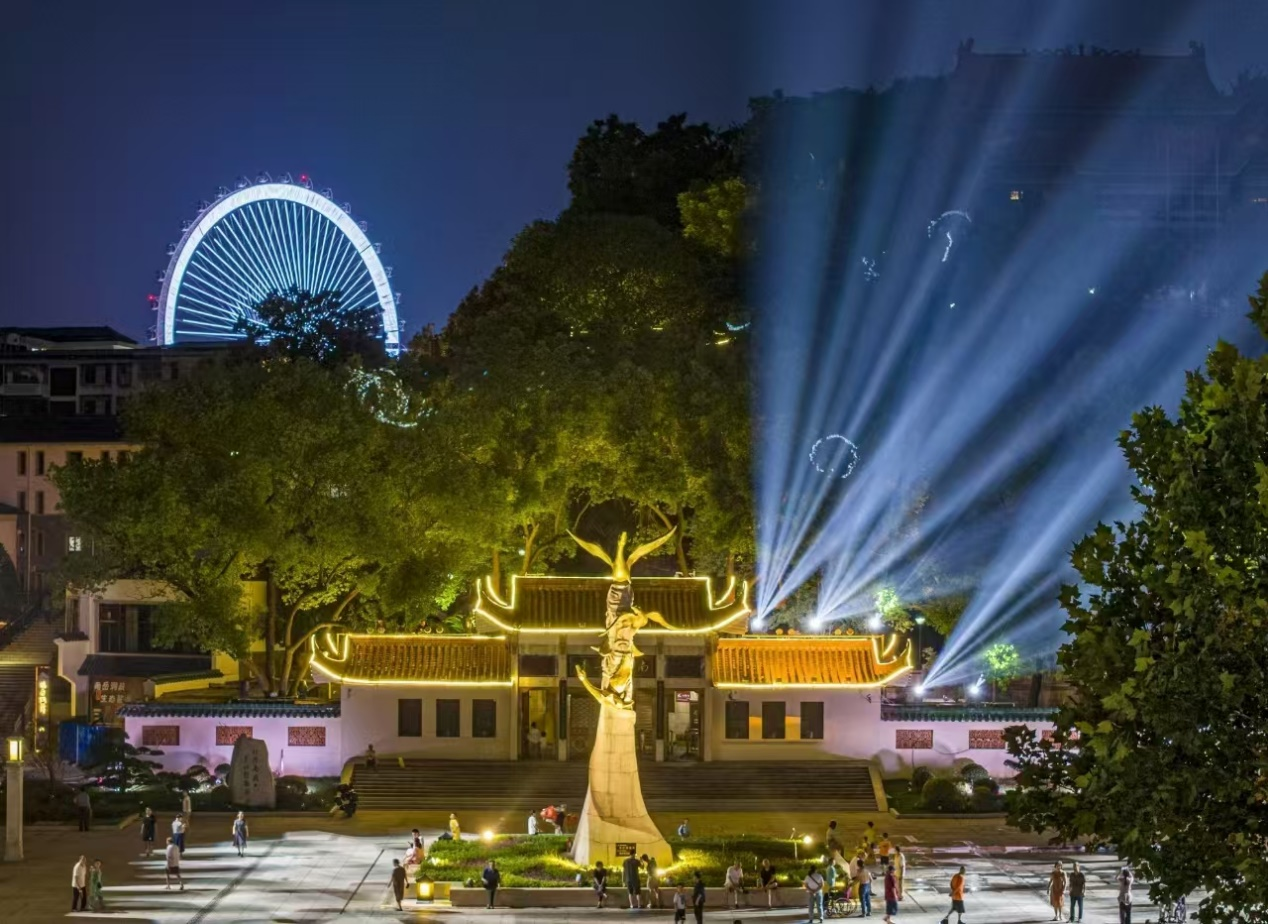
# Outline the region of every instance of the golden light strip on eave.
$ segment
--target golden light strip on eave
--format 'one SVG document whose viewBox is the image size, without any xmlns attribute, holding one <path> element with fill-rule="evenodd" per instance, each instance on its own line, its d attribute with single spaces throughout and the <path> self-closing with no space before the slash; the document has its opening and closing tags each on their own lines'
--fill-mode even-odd
<svg viewBox="0 0 1268 924">
<path fill-rule="evenodd" d="M 721 689 L 875 689 L 890 683 L 913 669 L 913 647 L 908 644 L 897 668 L 877 680 L 858 683 L 798 683 L 762 682 L 714 682 L 714 687 Z M 832 637 L 822 638 L 811 636 L 795 636 L 753 637 L 745 637 L 754 641 L 778 643 L 817 641 L 824 645 L 840 644 L 861 641 L 861 638 L 853 637 L 840 638 Z M 873 647 L 874 662 L 881 669 L 893 667 L 899 661 L 881 661 L 879 643 L 880 636 L 868 636 Z M 728 640 L 720 644 L 730 646 L 741 643 L 745 640 Z"/>
<path fill-rule="evenodd" d="M 313 655 L 311 666 L 339 682 L 355 685 L 426 686 L 463 687 L 511 687 L 514 679 L 484 681 L 429 679 L 407 679 L 361 678 L 343 674 L 324 659 L 315 636 L 310 641 Z M 352 635 L 346 632 L 342 636 L 342 648 L 327 630 L 324 641 L 332 660 L 347 663 Z M 390 639 L 408 639 L 416 641 L 441 641 L 432 637 L 407 634 L 364 635 L 359 637 L 375 640 Z M 454 636 L 444 641 L 468 640 L 485 641 L 506 641 L 504 636 Z"/>
<path fill-rule="evenodd" d="M 512 575 L 511 600 L 509 604 L 493 591 L 490 578 L 477 582 L 477 600 L 473 613 L 486 619 L 502 631 L 512 633 L 554 635 L 567 634 L 591 634 L 602 631 L 602 627 L 597 625 L 570 627 L 518 627 L 507 623 L 484 607 L 483 603 L 486 595 L 492 600 L 493 604 L 503 610 L 514 611 L 517 604 L 518 588 L 517 580 L 522 575 Z M 748 602 L 749 586 L 746 580 L 740 583 L 741 599 L 739 606 L 720 622 L 705 627 L 692 629 L 666 629 L 649 626 L 640 630 L 639 635 L 703 635 L 719 631 L 753 612 Z M 699 577 L 668 579 L 677 580 L 704 581 L 707 590 L 709 611 L 716 612 L 722 610 L 716 603 L 711 578 Z M 529 575 L 535 580 L 543 579 L 565 581 L 608 581 L 604 578 L 558 576 L 552 575 Z M 726 600 L 733 590 L 737 579 L 731 575 L 725 592 L 720 599 Z"/>
</svg>

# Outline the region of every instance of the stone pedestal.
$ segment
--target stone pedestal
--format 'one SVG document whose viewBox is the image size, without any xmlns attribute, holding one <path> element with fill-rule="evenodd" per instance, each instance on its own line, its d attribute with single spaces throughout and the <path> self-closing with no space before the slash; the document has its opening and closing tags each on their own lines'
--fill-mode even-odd
<svg viewBox="0 0 1268 924">
<path fill-rule="evenodd" d="M 236 740 L 231 760 L 230 781 L 231 799 L 234 804 L 255 808 L 273 809 L 276 805 L 276 788 L 268 760 L 267 742 L 242 735 Z"/>
<path fill-rule="evenodd" d="M 654 857 L 662 868 L 673 864 L 672 851 L 647 812 L 641 792 L 635 744 L 635 711 L 620 710 L 604 705 L 601 709 L 594 748 L 590 758 L 588 791 L 574 840 L 573 859 L 579 864 L 592 867 L 597 860 L 614 869 L 614 875 L 618 875 L 624 854 L 618 855 L 618 847 Z"/>
</svg>

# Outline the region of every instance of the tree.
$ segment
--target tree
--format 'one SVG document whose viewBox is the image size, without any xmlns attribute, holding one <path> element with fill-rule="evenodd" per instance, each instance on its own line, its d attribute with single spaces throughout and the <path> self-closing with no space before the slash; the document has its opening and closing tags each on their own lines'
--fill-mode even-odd
<svg viewBox="0 0 1268 924">
<path fill-rule="evenodd" d="M 740 177 L 730 177 L 698 190 L 685 191 L 679 194 L 678 202 L 684 237 L 699 244 L 715 254 L 734 259 L 741 257 L 751 249 L 746 241 L 744 216 L 749 204 L 747 186 Z"/>
<path fill-rule="evenodd" d="M 991 684 L 992 700 L 996 695 L 997 685 L 1007 683 L 1022 675 L 1024 666 L 1018 650 L 1014 644 L 1005 642 L 998 642 L 985 649 L 982 655 L 984 667 L 984 676 Z"/>
<path fill-rule="evenodd" d="M 385 420 L 363 400 L 357 379 L 345 371 L 300 360 L 216 363 L 173 386 L 145 391 L 128 409 L 126 433 L 144 447 L 127 460 L 82 461 L 55 472 L 66 512 L 102 551 L 94 556 L 74 556 L 65 581 L 79 587 L 93 587 L 123 577 L 147 580 L 171 592 L 158 628 L 159 643 L 183 642 L 244 657 L 250 639 L 262 634 L 267 644 L 260 679 L 264 688 L 292 692 L 301 679 L 311 637 L 327 628 L 409 627 L 441 615 L 454 598 L 454 585 L 466 580 L 464 541 L 440 521 L 449 460 L 445 443 Z M 264 581 L 263 611 L 249 604 L 243 581 Z"/>
<path fill-rule="evenodd" d="M 1204 372 L 1191 372 L 1176 419 L 1157 406 L 1139 412 L 1119 442 L 1138 480 L 1132 492 L 1140 511 L 1135 521 L 1099 526 L 1075 547 L 1072 558 L 1086 591 L 1066 586 L 1061 594 L 1071 638 L 1058 657 L 1077 694 L 1059 713 L 1052 741 L 1039 740 L 1023 729 L 1011 729 L 1008 743 L 1021 773 L 1011 818 L 1026 829 L 1053 831 L 1058 839 L 1089 838 L 1110 843 L 1151 882 L 1151 898 L 1162 903 L 1197 890 L 1207 894 L 1198 914 L 1203 922 L 1255 920 L 1268 913 L 1268 868 L 1263 861 L 1268 823 L 1268 650 L 1262 641 L 1268 621 L 1268 514 L 1268 357 L 1249 358 L 1225 342 L 1210 351 Z M 1250 319 L 1268 337 L 1268 281 L 1266 274 L 1251 301 Z"/>
<path fill-rule="evenodd" d="M 292 286 L 283 291 L 273 291 L 235 325 L 235 330 L 246 334 L 249 342 L 271 357 L 303 357 L 329 367 L 344 365 L 357 356 L 366 366 L 377 367 L 386 363 L 383 326 L 377 302 L 356 307 L 345 306 L 338 291 L 312 293 Z"/>
<path fill-rule="evenodd" d="M 907 609 L 895 588 L 891 585 L 883 585 L 874 590 L 873 599 L 876 612 L 880 616 L 883 623 L 895 632 L 907 632 L 913 624 Z"/>
<path fill-rule="evenodd" d="M 635 123 L 622 121 L 615 114 L 591 124 L 575 148 L 568 170 L 572 200 L 568 211 L 577 214 L 609 214 L 646 217 L 675 232 L 681 229 L 677 195 L 697 186 L 737 174 L 733 148 L 734 133 L 718 132 L 705 123 L 688 123 L 685 114 L 677 114 L 658 124 L 656 131 L 647 134 Z"/>
</svg>

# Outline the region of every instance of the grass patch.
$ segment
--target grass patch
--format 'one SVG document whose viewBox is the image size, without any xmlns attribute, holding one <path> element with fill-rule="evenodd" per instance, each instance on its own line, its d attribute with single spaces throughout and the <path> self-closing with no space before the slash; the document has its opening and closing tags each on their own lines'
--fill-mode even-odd
<svg viewBox="0 0 1268 924">
<path fill-rule="evenodd" d="M 481 841 L 436 841 L 432 845 L 423 871 L 437 881 L 480 883 L 480 872 L 488 859 L 496 860 L 502 875 L 502 885 L 509 887 L 560 887 L 577 885 L 576 876 L 581 873 L 583 887 L 591 884 L 589 870 L 576 865 L 566 854 L 569 837 L 560 835 L 501 835 L 489 843 Z M 737 858 L 744 868 L 746 879 L 754 887 L 757 881 L 757 867 L 762 859 L 770 859 L 782 884 L 793 885 L 800 882 L 809 863 L 819 861 L 819 850 L 812 850 L 814 856 L 794 861 L 792 842 L 786 839 L 752 836 L 726 837 L 720 836 L 670 840 L 675 862 L 659 870 L 664 884 L 690 883 L 696 871 L 701 872 L 707 884 L 715 888 L 722 885 L 726 870 Z M 620 870 L 616 867 L 609 876 L 609 892 L 620 887 Z"/>
</svg>

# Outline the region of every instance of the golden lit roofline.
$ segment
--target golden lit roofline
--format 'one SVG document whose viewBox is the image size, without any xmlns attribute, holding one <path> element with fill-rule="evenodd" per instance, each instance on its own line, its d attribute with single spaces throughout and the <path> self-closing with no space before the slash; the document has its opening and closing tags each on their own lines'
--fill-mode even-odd
<svg viewBox="0 0 1268 924">
<path fill-rule="evenodd" d="M 432 642 L 441 640 L 446 641 L 506 642 L 506 636 L 473 635 L 431 636 L 417 633 L 387 634 L 343 633 L 336 640 L 328 630 L 322 643 L 314 635 L 310 640 L 312 655 L 310 666 L 338 682 L 356 685 L 394 685 L 417 686 L 472 687 L 510 687 L 515 683 L 513 678 L 502 680 L 468 681 L 436 679 L 393 679 L 356 677 L 345 673 L 332 662 L 347 663 L 351 642 L 354 637 L 372 640 L 395 639 L 406 639 Z M 318 644 L 325 644 L 328 654 L 324 656 Z"/>
<path fill-rule="evenodd" d="M 726 612 L 725 618 L 708 626 L 688 629 L 643 628 L 639 634 L 672 636 L 701 635 L 719 632 L 752 612 L 749 602 L 749 581 L 740 582 L 741 598 L 738 604 L 730 603 L 731 609 L 725 609 L 727 604 L 718 602 L 713 593 L 712 580 L 707 576 L 661 579 L 705 582 L 708 595 L 708 607 L 711 612 Z M 484 606 L 486 593 L 485 582 L 477 582 L 477 600 L 472 612 L 486 619 L 502 631 L 510 633 L 562 635 L 571 634 L 592 634 L 603 631 L 600 625 L 551 627 L 518 627 L 507 623 Z M 582 581 L 612 583 L 608 578 L 552 576 L 546 575 L 513 575 L 511 601 L 509 605 L 491 589 L 491 578 L 485 578 L 490 584 L 487 592 L 497 608 L 509 612 L 516 610 L 518 594 L 518 577 L 564 581 Z M 721 599 L 726 600 L 733 594 L 736 578 L 732 576 Z"/>
</svg>

